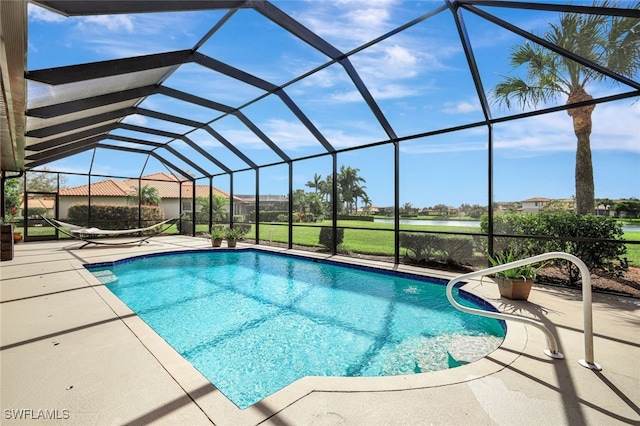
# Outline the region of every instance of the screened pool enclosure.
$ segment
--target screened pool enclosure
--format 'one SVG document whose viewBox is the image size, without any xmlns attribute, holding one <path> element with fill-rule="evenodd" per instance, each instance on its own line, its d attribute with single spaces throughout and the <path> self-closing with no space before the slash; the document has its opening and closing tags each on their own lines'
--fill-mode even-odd
<svg viewBox="0 0 640 426">
<path fill-rule="evenodd" d="M 432 238 L 433 252 L 422 255 L 444 264 L 483 264 L 496 243 L 554 239 L 589 240 L 589 236 L 568 236 L 502 228 L 495 219 L 504 212 L 538 213 L 552 209 L 630 218 L 634 213 L 613 207 L 640 198 L 640 12 L 636 2 L 606 3 L 449 0 L 392 2 L 274 1 L 92 1 L 0 1 L 2 25 L 2 217 L 24 231 L 26 241 L 64 237 L 38 219 L 40 214 L 97 227 L 114 220 L 113 206 L 125 206 L 136 213 L 108 226 L 138 228 L 169 217 L 183 215 L 173 232 L 196 236 L 218 225 L 243 228 L 246 242 L 379 257 L 397 263 L 413 252 L 413 238 Z M 588 33 L 590 24 L 617 34 L 608 45 L 578 43 L 571 35 Z M 555 72 L 557 80 L 542 89 L 531 78 Z M 638 237 L 609 242 L 637 247 Z M 586 164 L 593 165 L 591 187 L 583 175 Z"/>
</svg>

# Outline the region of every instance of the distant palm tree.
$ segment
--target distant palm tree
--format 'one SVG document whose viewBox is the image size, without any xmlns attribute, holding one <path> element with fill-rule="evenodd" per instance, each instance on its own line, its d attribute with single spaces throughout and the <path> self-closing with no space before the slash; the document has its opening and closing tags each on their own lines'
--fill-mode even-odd
<svg viewBox="0 0 640 426">
<path fill-rule="evenodd" d="M 320 191 L 321 187 L 322 176 L 314 172 L 314 176 L 313 181 L 309 181 L 304 185 L 315 190 L 315 193 L 318 193 Z"/>
<path fill-rule="evenodd" d="M 209 197 L 200 196 L 196 197 L 196 205 L 199 206 L 198 211 L 205 213 L 206 215 L 211 203 L 211 217 L 214 222 L 220 222 L 224 220 L 226 215 L 225 207 L 228 203 L 228 199 L 220 194 L 214 194 L 210 204 Z"/>
<path fill-rule="evenodd" d="M 370 212 L 372 205 L 372 201 L 366 193 L 364 193 L 361 195 L 361 199 L 363 204 L 363 212 L 368 213 Z"/>
<path fill-rule="evenodd" d="M 359 169 L 348 166 L 346 167 L 342 164 L 338 177 L 338 185 L 340 189 L 341 199 L 345 204 L 345 208 L 348 214 L 352 212 L 354 203 L 357 203 L 357 198 L 361 196 L 364 192 L 364 187 L 359 184 L 362 183 L 366 183 L 365 179 L 358 175 Z"/>
<path fill-rule="evenodd" d="M 137 203 L 139 199 L 141 205 L 151 205 L 156 206 L 160 204 L 161 200 L 158 189 L 155 187 L 149 185 L 145 185 L 140 188 L 132 186 L 133 191 L 129 198 Z"/>
<path fill-rule="evenodd" d="M 571 104 L 593 99 L 586 89 L 589 82 L 605 80 L 605 76 L 568 58 L 535 44 L 526 42 L 513 48 L 510 57 L 512 68 L 527 66 L 526 79 L 507 76 L 493 88 L 493 94 L 497 101 L 509 108 L 514 100 L 522 107 L 537 105 L 566 96 L 566 103 Z M 561 15 L 559 24 L 549 23 L 550 27 L 543 37 L 547 41 L 622 75 L 634 76 L 640 68 L 640 24 L 637 19 L 591 14 L 566 13 Z M 590 142 L 594 105 L 590 105 L 567 110 L 572 119 L 577 141 L 575 176 L 577 214 L 593 213 L 595 207 L 593 169 Z M 606 1 L 600 4 L 605 7 L 618 7 L 615 2 Z M 640 9 L 640 3 L 629 4 L 629 8 Z"/>
</svg>

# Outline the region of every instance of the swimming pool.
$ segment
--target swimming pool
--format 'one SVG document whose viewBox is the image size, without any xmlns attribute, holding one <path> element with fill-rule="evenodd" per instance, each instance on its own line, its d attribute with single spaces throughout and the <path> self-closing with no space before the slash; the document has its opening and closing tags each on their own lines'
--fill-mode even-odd
<svg viewBox="0 0 640 426">
<path fill-rule="evenodd" d="M 452 368 L 481 358 L 498 347 L 505 336 L 504 324 L 499 321 L 465 314 L 450 306 L 446 299 L 444 281 L 337 264 L 329 261 L 320 262 L 294 256 L 268 253 L 253 249 L 196 251 L 138 257 L 107 264 L 86 265 L 90 271 L 154 330 L 240 408 L 245 408 L 305 376 L 377 376 L 409 374 Z M 478 300 L 463 300 L 466 305 L 489 307 Z"/>
</svg>

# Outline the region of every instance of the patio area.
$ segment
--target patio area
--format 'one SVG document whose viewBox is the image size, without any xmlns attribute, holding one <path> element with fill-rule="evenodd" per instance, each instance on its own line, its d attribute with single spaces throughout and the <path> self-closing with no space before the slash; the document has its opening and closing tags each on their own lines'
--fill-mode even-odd
<svg viewBox="0 0 640 426">
<path fill-rule="evenodd" d="M 542 353 L 548 347 L 544 336 L 538 329 L 509 321 L 505 344 L 482 360 L 447 371 L 381 378 L 304 378 L 247 409 L 241 411 L 88 272 L 82 265 L 155 252 L 210 248 L 210 240 L 183 236 L 154 237 L 144 246 L 119 246 L 76 249 L 82 244 L 70 241 L 37 242 L 16 244 L 14 260 L 2 262 L 0 288 L 1 340 L 0 344 L 2 424 L 129 425 L 155 424 L 182 425 L 425 425 L 496 425 L 599 425 L 640 423 L 640 300 L 604 294 L 593 294 L 594 356 L 603 371 L 592 371 L 577 364 L 584 354 L 581 292 L 570 289 L 535 286 L 527 303 L 500 299 L 496 285 L 488 280 L 466 284 L 466 289 L 494 303 L 500 310 L 535 318 L 544 323 L 557 337 L 564 360 L 552 360 Z M 441 272 L 330 255 L 332 259 L 449 278 Z M 303 253 L 309 256 L 328 257 L 320 254 Z"/>
</svg>

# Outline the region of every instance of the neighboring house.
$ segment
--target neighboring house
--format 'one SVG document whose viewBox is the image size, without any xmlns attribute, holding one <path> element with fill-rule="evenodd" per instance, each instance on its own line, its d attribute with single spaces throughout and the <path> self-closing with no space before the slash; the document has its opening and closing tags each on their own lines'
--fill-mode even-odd
<svg viewBox="0 0 640 426">
<path fill-rule="evenodd" d="M 575 211 L 575 200 L 571 198 L 563 199 L 551 199 L 538 197 L 522 201 L 522 206 L 521 213 L 539 213 L 546 208 L 550 208 L 554 210 Z"/>
<path fill-rule="evenodd" d="M 494 211 L 499 212 L 506 212 L 518 205 L 519 203 L 511 201 L 507 202 L 495 202 L 493 203 L 494 209 Z M 519 206 L 516 210 L 520 213 L 521 208 Z"/>
<path fill-rule="evenodd" d="M 192 211 L 193 191 L 194 187 L 191 182 L 180 182 L 174 177 L 164 173 L 158 173 L 146 176 L 139 179 L 130 179 L 122 181 L 106 180 L 89 185 L 85 185 L 69 188 L 61 188 L 59 192 L 59 214 L 61 218 L 66 218 L 70 206 L 78 204 L 86 204 L 88 199 L 90 190 L 92 204 L 125 205 L 136 203 L 135 199 L 137 188 L 146 185 L 157 188 L 161 201 L 159 205 L 167 218 L 179 216 L 180 212 Z M 209 185 L 195 185 L 196 197 L 209 197 Z M 229 194 L 214 187 L 212 193 L 221 195 L 228 199 L 230 198 Z M 237 205 L 234 210 L 239 211 L 241 206 Z M 242 203 L 236 197 L 234 203 Z M 180 196 L 182 196 L 182 205 L 180 205 Z"/>
<path fill-rule="evenodd" d="M 53 217 L 55 213 L 55 200 L 47 197 L 41 198 L 41 196 L 30 196 L 28 203 L 28 208 L 31 209 L 36 208 L 40 209 L 44 208 L 45 210 L 44 215 L 48 216 Z M 23 201 L 20 206 L 19 214 L 29 216 L 30 214 L 24 211 L 25 208 L 24 201 Z M 33 211 L 30 213 L 33 214 Z"/>
<path fill-rule="evenodd" d="M 260 208 L 261 211 L 269 211 L 288 210 L 288 203 L 289 199 L 286 195 L 266 194 L 262 194 L 259 196 Z M 235 196 L 236 199 L 240 199 L 242 202 L 242 210 L 239 211 L 239 214 L 246 215 L 255 210 L 255 195 L 247 194 L 240 194 Z"/>
<path fill-rule="evenodd" d="M 522 213 L 539 213 L 543 207 L 551 201 L 551 199 L 539 197 L 535 197 L 537 198 L 532 198 L 522 201 Z"/>
<path fill-rule="evenodd" d="M 359 207 L 357 211 L 358 214 L 366 214 L 375 215 L 379 213 L 379 207 L 377 206 L 371 205 L 368 209 L 364 207 Z"/>
</svg>

